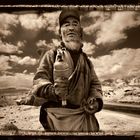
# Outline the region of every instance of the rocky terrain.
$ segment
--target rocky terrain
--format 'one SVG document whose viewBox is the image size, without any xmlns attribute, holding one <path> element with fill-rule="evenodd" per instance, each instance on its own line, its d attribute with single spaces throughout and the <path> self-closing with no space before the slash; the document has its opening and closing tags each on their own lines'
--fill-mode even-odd
<svg viewBox="0 0 140 140">
<path fill-rule="evenodd" d="M 7 89 L 0 89 L 0 130 L 13 130 L 11 129 L 18 130 L 33 130 L 44 131 L 44 130 L 39 121 L 39 116 L 40 106 L 22 105 L 17 105 L 16 101 L 22 98 L 23 98 L 27 97 L 29 89 L 22 89 L 11 88 Z M 111 102 L 120 103 L 127 103 L 140 105 L 140 88 L 139 84 L 131 84 L 127 82 L 127 83 L 122 80 L 114 81 L 109 80 L 103 82 L 103 92 L 104 102 L 111 103 Z M 125 131 L 140 131 L 140 121 L 138 116 L 130 116 L 114 112 L 114 113 L 104 110 L 96 114 L 97 117 L 99 121 L 101 128 L 101 130 L 106 131 L 110 130 Z"/>
<path fill-rule="evenodd" d="M 39 121 L 39 117 L 40 107 L 25 105 L 18 106 L 16 105 L 14 105 L 12 106 L 1 107 L 0 110 L 0 130 L 8 131 L 11 130 L 17 130 L 15 131 L 22 130 L 28 130 L 44 131 L 43 127 L 42 126 Z M 110 111 L 106 110 L 102 110 L 101 112 L 95 114 L 99 122 L 100 126 L 100 130 L 103 131 L 107 132 L 110 131 L 110 132 L 115 131 L 125 131 L 123 132 L 132 131 L 140 131 L 140 122 L 139 117 L 138 115 L 134 115 L 134 116 L 126 114 L 115 112 Z"/>
<path fill-rule="evenodd" d="M 120 79 L 114 80 L 110 79 L 103 82 L 103 87 L 102 85 L 103 90 L 104 100 L 106 102 L 125 103 L 134 104 L 140 105 L 140 78 L 134 78 L 130 79 Z"/>
</svg>

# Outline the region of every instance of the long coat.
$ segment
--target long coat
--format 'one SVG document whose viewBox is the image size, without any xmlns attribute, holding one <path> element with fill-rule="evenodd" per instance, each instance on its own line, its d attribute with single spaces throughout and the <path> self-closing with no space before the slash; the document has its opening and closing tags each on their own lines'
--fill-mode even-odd
<svg viewBox="0 0 140 140">
<path fill-rule="evenodd" d="M 93 97 L 96 98 L 99 103 L 99 106 L 98 111 L 100 111 L 101 110 L 103 106 L 102 93 L 101 85 L 95 72 L 94 69 L 93 63 L 89 60 L 85 53 L 81 52 L 75 68 L 69 80 L 69 94 L 67 98 L 67 100 L 70 104 L 74 105 L 79 106 L 79 110 L 74 110 L 69 112 L 73 114 L 72 115 L 76 114 L 75 111 L 78 113 L 82 114 L 82 118 L 83 119 L 79 120 L 79 116 L 77 119 L 77 123 L 78 125 L 80 122 L 81 126 L 84 123 L 83 127 L 79 126 L 80 127 L 75 127 L 76 124 L 73 124 L 73 127 L 66 127 L 70 125 L 68 124 L 67 124 L 61 128 L 59 124 L 60 123 L 62 124 L 61 120 L 65 117 L 71 115 L 71 114 L 68 113 L 70 109 L 61 109 L 63 108 L 55 109 L 46 109 L 47 115 L 48 124 L 49 124 L 50 130 L 55 131 L 65 131 L 63 130 L 70 131 L 97 131 L 99 130 L 99 126 L 97 121 L 94 115 L 89 115 L 85 114 L 81 107 L 82 103 L 88 99 L 89 97 Z M 42 58 L 39 64 L 39 66 L 35 75 L 33 85 L 33 92 L 36 97 L 37 95 L 38 89 L 43 86 L 46 85 L 53 85 L 54 83 L 53 74 L 53 70 L 55 61 L 56 53 L 56 49 L 52 49 L 52 50 L 47 51 Z M 68 61 L 72 62 L 72 56 L 70 56 L 68 51 L 65 52 L 68 57 Z M 56 118 L 53 119 L 52 115 L 55 111 L 57 117 L 57 121 Z M 57 123 L 56 126 L 52 125 L 54 122 L 53 123 L 48 123 L 53 121 L 54 121 Z M 70 118 L 70 122 L 69 120 L 69 116 L 67 121 L 68 123 L 72 123 L 73 122 Z M 49 95 L 48 98 L 46 96 L 46 101 L 49 101 Z M 59 114 L 62 110 L 63 113 L 61 115 Z M 81 123 L 81 120 L 85 120 L 82 124 Z M 66 113 L 68 115 L 64 116 L 62 116 Z M 74 118 L 76 119 L 75 117 L 70 117 L 73 119 Z M 58 99 L 54 99 L 54 101 L 56 100 Z M 48 120 L 51 119 L 50 121 Z M 84 125 L 87 124 L 86 126 Z"/>
</svg>

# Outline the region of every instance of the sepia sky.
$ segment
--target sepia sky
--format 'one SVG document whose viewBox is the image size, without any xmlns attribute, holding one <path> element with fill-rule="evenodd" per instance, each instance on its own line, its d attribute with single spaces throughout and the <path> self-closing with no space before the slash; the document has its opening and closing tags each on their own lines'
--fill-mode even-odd
<svg viewBox="0 0 140 140">
<path fill-rule="evenodd" d="M 140 11 L 114 11 L 109 12 L 97 11 L 90 11 L 86 12 L 81 11 L 81 24 L 83 28 L 83 42 L 84 46 L 83 49 L 88 55 L 91 60 L 94 64 L 95 69 L 98 76 L 100 80 L 111 78 L 121 78 L 134 75 L 139 77 L 140 73 Z M 54 11 L 52 12 L 48 12 L 37 14 L 34 12 L 23 12 L 9 13 L 0 13 L 0 80 L 1 88 L 6 87 L 10 87 L 14 86 L 19 87 L 30 87 L 32 84 L 32 79 L 38 65 L 39 55 L 37 50 L 43 48 L 50 49 L 55 45 L 59 45 L 59 36 L 58 32 L 59 28 L 58 23 L 58 18 L 61 11 Z"/>
</svg>

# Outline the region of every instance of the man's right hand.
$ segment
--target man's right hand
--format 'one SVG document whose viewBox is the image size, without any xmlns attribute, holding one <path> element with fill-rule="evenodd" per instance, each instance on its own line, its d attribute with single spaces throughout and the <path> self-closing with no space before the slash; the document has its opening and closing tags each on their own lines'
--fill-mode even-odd
<svg viewBox="0 0 140 140">
<path fill-rule="evenodd" d="M 55 80 L 54 86 L 55 90 L 55 94 L 60 98 L 60 100 L 64 98 L 68 95 L 68 89 L 69 83 L 68 79 L 59 79 Z"/>
<path fill-rule="evenodd" d="M 16 100 L 17 105 L 33 105 L 34 101 L 34 96 L 30 95 L 31 96 L 26 97 L 23 99 Z"/>
<path fill-rule="evenodd" d="M 27 104 L 27 100 L 25 99 L 19 99 L 17 100 L 16 101 L 17 105 L 23 105 Z"/>
</svg>

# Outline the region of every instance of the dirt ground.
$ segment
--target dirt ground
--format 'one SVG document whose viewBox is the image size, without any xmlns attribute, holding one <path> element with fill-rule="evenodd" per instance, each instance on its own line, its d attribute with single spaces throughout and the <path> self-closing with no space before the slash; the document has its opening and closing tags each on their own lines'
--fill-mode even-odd
<svg viewBox="0 0 140 140">
<path fill-rule="evenodd" d="M 9 130 L 13 129 L 28 130 L 36 130 L 40 131 L 44 130 L 39 121 L 39 115 L 40 107 L 23 105 L 17 106 L 19 105 L 11 105 L 13 106 L 0 107 L 0 130 Z M 100 125 L 100 129 L 103 131 L 140 131 L 140 122 L 139 115 L 133 115 L 120 113 L 107 110 L 103 110 L 100 112 L 95 114 L 98 120 Z"/>
<path fill-rule="evenodd" d="M 16 104 L 16 100 L 21 98 L 22 96 L 24 97 L 28 94 L 25 94 L 24 90 L 22 94 L 21 95 L 21 91 L 13 91 L 12 95 L 11 97 L 11 92 L 10 90 L 10 94 L 8 90 L 8 94 L 4 93 L 4 95 L 0 95 L 0 130 L 9 130 L 13 129 L 28 130 L 35 130 L 42 131 L 44 130 L 42 126 L 39 121 L 40 106 L 18 105 Z M 140 115 L 134 115 L 126 113 L 126 114 L 118 112 L 115 112 L 103 109 L 103 110 L 98 113 L 96 113 L 96 116 L 98 120 L 100 125 L 100 129 L 103 131 L 139 131 L 140 133 Z"/>
</svg>

